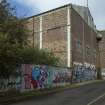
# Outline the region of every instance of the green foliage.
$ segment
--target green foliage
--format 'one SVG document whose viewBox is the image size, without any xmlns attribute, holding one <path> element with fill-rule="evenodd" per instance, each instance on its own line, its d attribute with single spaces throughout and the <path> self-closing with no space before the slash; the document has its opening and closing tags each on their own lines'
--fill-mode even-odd
<svg viewBox="0 0 105 105">
<path fill-rule="evenodd" d="M 25 21 L 22 19 L 20 19 L 15 16 L 15 9 L 11 7 L 11 6 L 8 1 L 9 0 L 3 0 L 0 4 L 0 32 L 4 33 L 2 34 L 7 34 L 7 36 L 10 42 L 14 44 L 15 43 L 21 46 L 22 47 L 26 45 L 27 45 L 27 32 L 25 26 L 24 27 Z"/>
<path fill-rule="evenodd" d="M 4 23 L 14 18 L 13 13 L 14 15 L 15 10 L 14 12 L 14 8 L 11 7 L 8 1 L 9 0 L 1 0 L 0 5 L 0 24 Z"/>
<path fill-rule="evenodd" d="M 2 0 L 0 3 L 0 78 L 2 77 L 9 78 L 9 77 L 14 71 L 17 66 L 20 62 L 21 60 L 21 56 L 20 58 L 19 53 L 20 49 L 24 48 L 24 45 L 25 47 L 27 41 L 26 40 L 27 36 L 25 30 L 24 23 L 25 22 L 19 19 L 15 16 L 14 17 L 14 13 L 15 9 L 13 7 L 12 9 L 8 1 L 9 0 Z"/>
<path fill-rule="evenodd" d="M 19 49 L 18 45 L 14 44 L 11 44 L 8 39 L 7 36 L 8 35 L 0 34 L 0 77 L 3 77 L 8 78 L 11 73 L 13 73 L 13 72 L 15 69 L 20 60 L 19 53 L 18 55 Z"/>
<path fill-rule="evenodd" d="M 20 55 L 21 54 L 20 56 L 22 57 L 22 63 L 25 64 L 38 64 L 53 65 L 57 65 L 59 60 L 57 60 L 59 59 L 55 57 L 54 54 L 48 51 L 46 51 L 42 49 L 41 50 L 37 48 L 26 48 L 22 50 L 21 51 Z"/>
<path fill-rule="evenodd" d="M 2 25 L 2 30 L 3 34 L 7 34 L 7 36 L 9 40 L 12 44 L 17 44 L 21 46 L 19 47 L 23 47 L 27 45 L 28 41 L 27 40 L 27 35 L 28 37 L 27 33 L 27 29 L 26 31 L 24 24 L 26 23 L 22 20 L 16 19 L 11 20 L 13 21 L 8 21 L 8 22 Z"/>
<path fill-rule="evenodd" d="M 43 49 L 41 50 L 37 48 L 31 48 L 27 47 L 21 48 L 20 45 L 11 43 L 9 39 L 8 40 L 8 35 L 5 35 L 1 33 L 0 36 L 0 77 L 10 78 L 8 77 L 15 72 L 13 71 L 16 70 L 17 65 L 20 64 L 42 64 L 54 66 L 57 65 L 59 60 L 57 60 L 59 59 L 55 57 L 54 54 L 48 51 L 43 50 Z"/>
</svg>

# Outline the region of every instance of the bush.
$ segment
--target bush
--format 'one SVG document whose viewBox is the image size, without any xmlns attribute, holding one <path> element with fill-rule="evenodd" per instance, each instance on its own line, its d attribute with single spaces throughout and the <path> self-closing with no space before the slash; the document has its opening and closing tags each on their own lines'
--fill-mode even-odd
<svg viewBox="0 0 105 105">
<path fill-rule="evenodd" d="M 58 64 L 59 61 L 58 58 L 55 57 L 54 54 L 48 51 L 41 49 L 41 50 L 37 48 L 23 48 L 25 49 L 21 50 L 20 54 L 22 61 L 21 63 L 24 64 L 41 64 L 50 65 L 54 66 Z"/>
</svg>

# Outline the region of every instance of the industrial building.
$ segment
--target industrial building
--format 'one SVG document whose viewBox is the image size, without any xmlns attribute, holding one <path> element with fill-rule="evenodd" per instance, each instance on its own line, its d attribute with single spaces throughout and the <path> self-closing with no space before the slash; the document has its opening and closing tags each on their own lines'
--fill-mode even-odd
<svg viewBox="0 0 105 105">
<path fill-rule="evenodd" d="M 104 60 L 105 52 L 105 47 L 104 49 L 105 41 L 105 36 L 103 39 L 101 43 L 100 44 L 100 51 L 98 48 L 98 44 L 96 39 L 97 35 L 97 31 L 92 17 L 88 7 L 79 6 L 77 5 L 69 4 L 43 13 L 30 17 L 26 19 L 26 27 L 27 27 L 29 31 L 28 35 L 29 45 L 33 47 L 34 48 L 36 47 L 42 49 L 48 50 L 54 53 L 60 60 L 59 65 L 57 65 L 61 67 L 52 67 L 45 65 L 26 64 L 22 64 L 21 67 L 17 68 L 19 71 L 21 75 L 20 75 L 13 77 L 11 76 L 9 80 L 7 79 L 1 79 L 1 83 L 0 88 L 3 89 L 7 90 L 13 87 L 15 89 L 22 91 L 29 91 L 35 89 L 44 89 L 53 87 L 62 86 L 75 82 L 79 82 L 96 79 L 99 70 L 95 71 L 99 66 L 99 59 L 101 58 L 101 67 L 105 69 L 105 63 L 104 65 L 105 59 Z M 104 35 L 105 31 L 99 32 Z"/>
<path fill-rule="evenodd" d="M 30 43 L 29 44 L 34 47 L 37 47 L 41 49 L 45 49 L 51 51 L 55 54 L 55 56 L 59 57 L 60 61 L 59 66 L 70 67 L 71 67 L 74 65 L 82 65 L 86 67 L 96 68 L 97 62 L 97 42 L 96 40 L 97 32 L 96 28 L 94 24 L 94 21 L 91 15 L 90 11 L 88 7 L 79 6 L 77 5 L 69 4 L 43 13 L 27 18 L 27 27 L 29 30 L 29 34 L 28 39 Z"/>
<path fill-rule="evenodd" d="M 102 76 L 104 76 L 105 78 L 105 30 L 98 31 L 100 32 L 98 33 L 102 34 L 102 39 L 100 43 L 99 44 L 100 58 L 100 64 L 102 72 Z"/>
</svg>

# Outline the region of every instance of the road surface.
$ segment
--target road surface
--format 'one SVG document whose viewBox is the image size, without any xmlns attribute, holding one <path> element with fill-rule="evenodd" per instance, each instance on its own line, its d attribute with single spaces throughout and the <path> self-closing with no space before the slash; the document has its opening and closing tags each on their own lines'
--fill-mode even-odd
<svg viewBox="0 0 105 105">
<path fill-rule="evenodd" d="M 105 105 L 105 81 L 97 83 L 89 84 L 75 88 L 66 90 L 65 91 L 50 95 L 48 95 L 44 97 L 39 99 L 35 99 L 29 100 L 22 102 L 14 104 L 11 105 Z"/>
</svg>

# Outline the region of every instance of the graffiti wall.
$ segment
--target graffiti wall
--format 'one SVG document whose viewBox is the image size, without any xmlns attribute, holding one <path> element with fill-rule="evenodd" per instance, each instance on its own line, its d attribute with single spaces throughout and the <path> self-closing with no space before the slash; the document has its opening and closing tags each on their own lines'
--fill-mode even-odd
<svg viewBox="0 0 105 105">
<path fill-rule="evenodd" d="M 48 88 L 56 86 L 64 85 L 68 83 L 70 83 L 71 75 L 70 69 L 69 71 L 67 68 L 62 68 L 52 67 L 41 65 L 43 66 L 37 65 L 24 65 L 26 64 L 22 65 L 22 88 L 25 89 L 41 89 Z"/>
<path fill-rule="evenodd" d="M 11 74 L 12 75 L 8 78 L 6 78 L 0 77 L 0 91 L 5 91 L 13 89 L 20 90 L 21 88 L 21 71 L 20 70 L 21 66 L 19 64 L 16 69 L 15 71 L 14 69 L 15 72 Z"/>
<path fill-rule="evenodd" d="M 80 64 L 82 65 L 77 64 L 79 65 L 74 65 L 73 78 L 74 81 L 76 82 L 80 82 L 88 80 L 92 80 L 96 79 L 97 74 L 96 69 L 94 66 L 87 66 Z"/>
<path fill-rule="evenodd" d="M 69 84 L 72 82 L 70 81 L 75 82 L 82 82 L 84 81 L 96 79 L 96 73 L 97 75 L 95 67 L 91 66 L 85 66 L 81 64 L 74 64 L 74 65 L 73 69 L 64 68 L 60 67 L 53 67 L 42 65 L 34 65 L 28 64 L 24 64 L 19 67 L 18 68 L 16 74 L 11 76 L 10 77 L 9 79 L 5 79 L 1 78 L 0 81 L 0 91 L 5 90 L 11 89 L 15 88 L 17 90 L 24 91 L 28 91 L 36 89 L 44 89 L 53 87 L 62 86 L 67 85 L 65 84 Z"/>
</svg>

